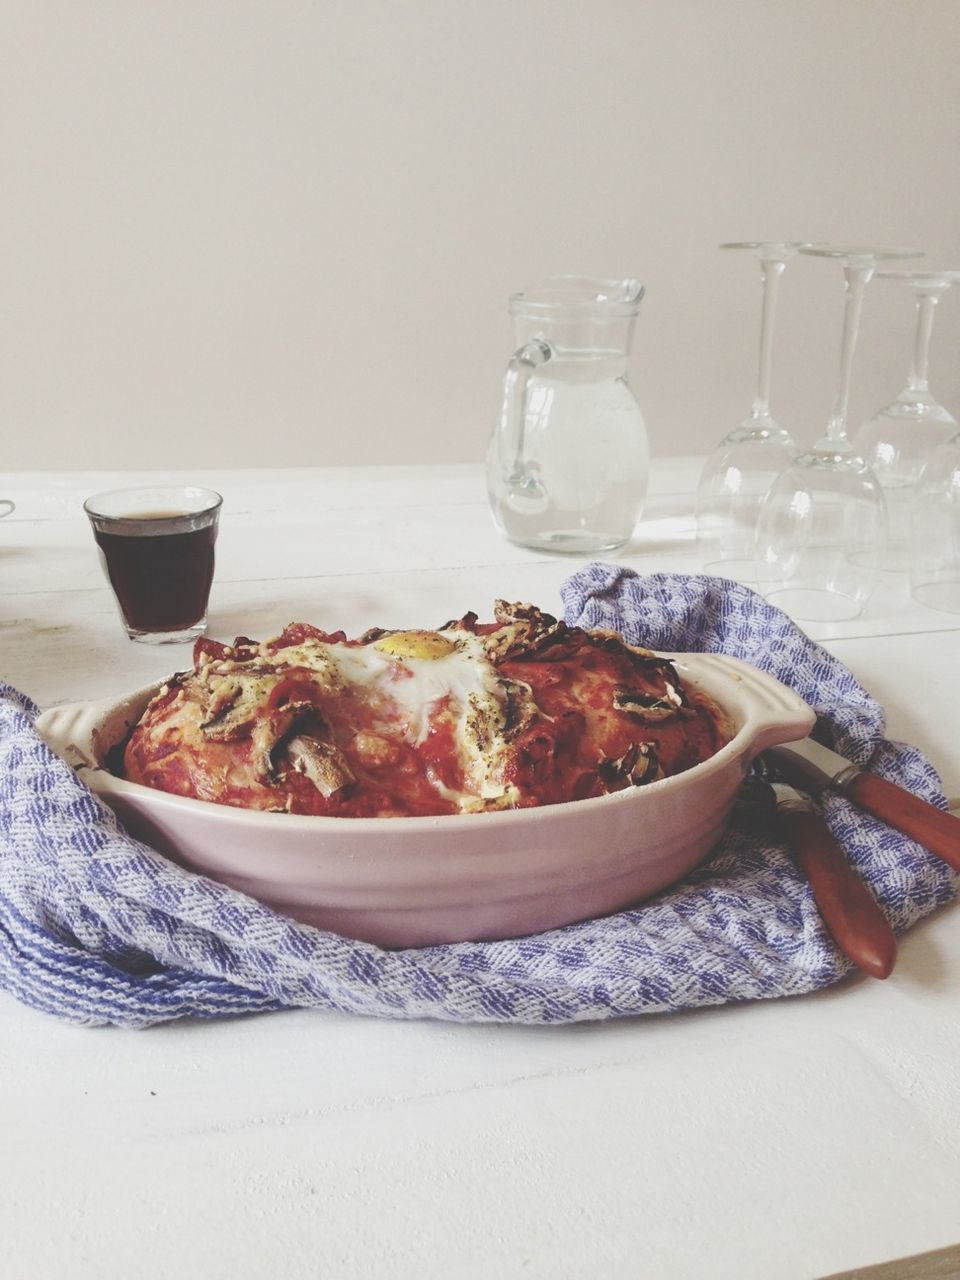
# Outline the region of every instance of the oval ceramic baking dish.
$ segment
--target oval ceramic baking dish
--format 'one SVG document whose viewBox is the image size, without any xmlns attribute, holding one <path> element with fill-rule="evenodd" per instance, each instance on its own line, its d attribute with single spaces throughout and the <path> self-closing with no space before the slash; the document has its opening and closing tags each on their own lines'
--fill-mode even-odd
<svg viewBox="0 0 960 1280">
<path fill-rule="evenodd" d="M 807 736 L 815 714 L 797 695 L 770 676 L 731 656 L 711 654 L 670 654 L 686 684 L 704 689 L 726 713 L 734 736 L 718 753 L 684 773 L 606 796 L 531 809 L 421 818 L 330 818 L 244 810 L 164 793 L 116 777 L 104 766 L 110 749 L 125 738 L 159 685 L 119 698 L 57 707 L 40 716 L 37 727 L 46 740 L 115 811 L 130 833 L 190 871 L 207 875 L 307 924 L 392 948 L 520 936 L 616 911 L 652 895 L 685 875 L 705 858 L 721 836 L 741 782 L 755 757 L 769 746 Z"/>
</svg>

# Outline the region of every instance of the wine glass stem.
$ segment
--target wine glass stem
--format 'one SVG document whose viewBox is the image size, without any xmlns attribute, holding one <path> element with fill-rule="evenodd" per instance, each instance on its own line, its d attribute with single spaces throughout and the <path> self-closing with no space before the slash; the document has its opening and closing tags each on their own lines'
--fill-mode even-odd
<svg viewBox="0 0 960 1280">
<path fill-rule="evenodd" d="M 783 258 L 765 257 L 761 260 L 762 290 L 763 295 L 761 319 L 758 386 L 751 413 L 755 420 L 766 422 L 770 421 L 769 406 L 772 348 L 775 313 L 780 279 L 787 263 Z"/>
<path fill-rule="evenodd" d="M 914 344 L 912 365 L 908 384 L 911 391 L 923 393 L 929 391 L 928 376 L 929 352 L 935 309 L 939 299 L 936 293 L 922 292 L 917 297 L 917 321 Z"/>
<path fill-rule="evenodd" d="M 831 416 L 827 426 L 825 441 L 828 447 L 838 446 L 844 450 L 847 446 L 847 417 L 853 358 L 856 346 L 865 288 L 875 270 L 875 263 L 854 262 L 844 264 L 845 290 L 846 294 L 842 338 L 840 367 L 837 391 Z"/>
</svg>

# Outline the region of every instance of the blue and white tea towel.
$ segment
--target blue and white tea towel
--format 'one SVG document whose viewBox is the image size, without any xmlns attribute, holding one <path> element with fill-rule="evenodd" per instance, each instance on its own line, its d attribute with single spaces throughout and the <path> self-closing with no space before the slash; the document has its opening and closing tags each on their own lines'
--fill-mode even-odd
<svg viewBox="0 0 960 1280">
<path fill-rule="evenodd" d="M 77 1023 L 144 1026 L 184 1016 L 213 1017 L 293 1007 L 313 1007 L 398 1018 L 557 1023 L 649 1013 L 808 992 L 838 980 L 850 967 L 826 935 L 810 894 L 785 850 L 753 830 L 733 825 L 708 861 L 681 883 L 635 909 L 523 939 L 389 951 L 303 926 L 226 887 L 177 867 L 124 833 L 112 814 L 42 742 L 31 727 L 37 710 L 27 698 L 0 681 L 0 985 L 28 1005 Z M 593 564 L 572 576 L 562 587 L 568 623 L 617 628 L 629 641 L 664 650 L 726 652 L 750 661 L 794 688 L 820 713 L 820 734 L 845 755 L 941 805 L 940 779 L 919 750 L 883 740 L 883 711 L 845 668 L 751 590 L 725 580 L 669 574 L 641 577 L 616 566 Z M 898 932 L 952 897 L 958 881 L 941 860 L 833 795 L 825 801 L 828 821 Z"/>
</svg>

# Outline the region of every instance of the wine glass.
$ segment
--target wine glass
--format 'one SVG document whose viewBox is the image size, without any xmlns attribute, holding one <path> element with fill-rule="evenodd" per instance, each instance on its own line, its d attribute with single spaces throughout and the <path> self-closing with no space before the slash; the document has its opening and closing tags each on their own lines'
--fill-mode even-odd
<svg viewBox="0 0 960 1280">
<path fill-rule="evenodd" d="M 759 259 L 761 268 L 762 300 L 757 388 L 750 415 L 725 437 L 708 458 L 699 479 L 696 497 L 697 542 L 701 569 L 740 581 L 755 582 L 754 541 L 759 504 L 773 480 L 789 465 L 796 453 L 796 445 L 787 431 L 776 423 L 769 411 L 770 370 L 775 311 L 779 283 L 787 262 L 801 246 L 801 242 L 743 242 L 722 244 L 721 249 L 751 250 Z"/>
<path fill-rule="evenodd" d="M 832 412 L 824 435 L 775 480 L 762 503 L 758 519 L 756 549 L 759 586 L 764 595 L 799 620 L 836 621 L 858 617 L 871 595 L 877 567 L 869 563 L 868 553 L 885 542 L 886 512 L 882 490 L 866 462 L 852 447 L 846 431 L 852 367 L 865 289 L 880 261 L 922 256 L 918 250 L 861 246 L 815 244 L 802 246 L 801 252 L 840 261 L 844 273 L 845 301 L 838 383 Z"/>
<path fill-rule="evenodd" d="M 921 604 L 947 612 L 960 613 L 960 432 L 934 449 L 915 486 L 910 529 L 910 585 L 912 596 Z"/>
<path fill-rule="evenodd" d="M 912 362 L 906 386 L 894 400 L 878 411 L 854 436 L 854 447 L 868 463 L 884 491 L 888 512 L 887 546 L 875 549 L 872 558 L 888 569 L 907 569 L 910 510 L 913 491 L 925 464 L 936 448 L 957 432 L 958 424 L 952 414 L 931 395 L 928 379 L 929 348 L 936 306 L 944 293 L 960 281 L 960 271 L 938 271 L 930 269 L 897 268 L 877 271 L 874 278 L 897 280 L 914 291 L 917 315 Z"/>
</svg>

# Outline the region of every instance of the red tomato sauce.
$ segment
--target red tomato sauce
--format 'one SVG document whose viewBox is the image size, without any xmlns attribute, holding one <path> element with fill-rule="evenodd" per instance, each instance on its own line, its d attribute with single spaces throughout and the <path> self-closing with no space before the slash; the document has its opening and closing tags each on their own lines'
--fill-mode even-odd
<svg viewBox="0 0 960 1280">
<path fill-rule="evenodd" d="M 278 655 L 278 665 L 264 664 L 267 677 L 276 680 L 256 711 L 257 735 L 248 723 L 219 737 L 206 733 L 195 702 L 192 721 L 184 721 L 179 697 L 184 678 L 171 684 L 126 744 L 124 776 L 166 791 L 254 809 L 279 809 L 302 814 L 351 817 L 403 815 L 424 816 L 460 812 L 457 795 L 469 796 L 478 785 L 464 767 L 471 747 L 457 739 L 457 710 L 444 699 L 429 709 L 426 733 L 414 742 L 387 690 L 366 684 L 351 685 L 334 695 L 309 667 L 291 667 L 276 678 L 283 650 L 315 639 L 325 644 L 362 644 L 305 623 L 291 624 L 266 650 Z M 617 765 L 641 743 L 657 777 L 672 775 L 715 753 L 726 739 L 713 705 L 689 689 L 666 713 L 647 702 L 679 697 L 679 681 L 671 663 L 571 629 L 537 648 L 496 663 L 500 676 L 528 689 L 534 704 L 512 733 L 505 719 L 497 746 L 500 783 L 508 788 L 510 805 L 531 807 L 596 796 L 635 784 Z M 255 642 L 241 637 L 230 647 L 204 637 L 195 642 L 194 662 L 250 661 L 265 652 Z M 316 757 L 284 747 L 299 734 L 336 750 L 341 780 L 325 796 Z M 497 630 L 497 624 L 475 624 L 467 628 L 482 636 Z M 398 678 L 412 673 L 397 663 Z"/>
</svg>

